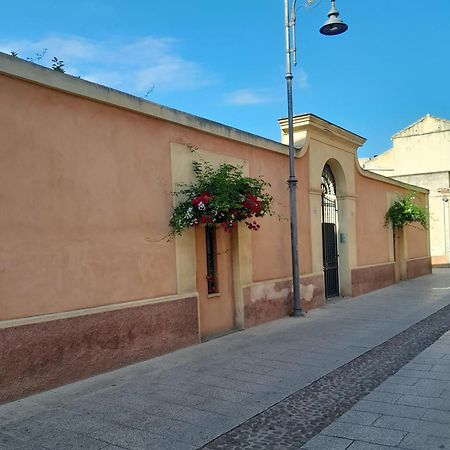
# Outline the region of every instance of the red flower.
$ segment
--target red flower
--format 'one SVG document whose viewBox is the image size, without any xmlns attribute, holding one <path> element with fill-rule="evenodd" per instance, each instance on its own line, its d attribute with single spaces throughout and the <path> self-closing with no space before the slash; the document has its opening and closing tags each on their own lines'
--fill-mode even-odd
<svg viewBox="0 0 450 450">
<path fill-rule="evenodd" d="M 237 227 L 237 223 L 236 221 L 232 222 L 226 220 L 221 222 L 221 226 L 223 227 L 224 231 L 229 232 L 230 232 L 235 228 Z"/>
<path fill-rule="evenodd" d="M 247 226 L 250 230 L 252 230 L 256 231 L 260 229 L 260 226 L 256 221 L 250 222 L 247 221 L 245 222 Z"/>
<path fill-rule="evenodd" d="M 207 216 L 202 216 L 200 219 L 200 223 L 203 224 L 211 224 L 213 223 L 212 218 L 210 215 L 205 215 Z"/>
<path fill-rule="evenodd" d="M 240 204 L 246 209 L 249 210 L 248 213 L 248 217 L 260 213 L 262 209 L 262 203 L 256 196 L 251 194 L 247 194 L 244 201 Z"/>
<path fill-rule="evenodd" d="M 205 204 L 205 205 L 209 203 L 210 199 L 211 201 L 213 197 L 210 193 L 206 192 L 203 192 L 200 194 L 191 201 L 192 205 L 197 206 L 201 203 Z"/>
</svg>

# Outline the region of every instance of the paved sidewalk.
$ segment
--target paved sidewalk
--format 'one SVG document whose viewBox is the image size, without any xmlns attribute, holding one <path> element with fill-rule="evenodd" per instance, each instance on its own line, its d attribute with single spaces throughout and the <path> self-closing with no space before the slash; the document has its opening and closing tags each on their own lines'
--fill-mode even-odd
<svg viewBox="0 0 450 450">
<path fill-rule="evenodd" d="M 390 450 L 394 449 L 433 450 L 450 449 L 450 332 L 447 333 L 398 372 L 387 380 L 345 414 L 301 448 L 310 450 Z"/>
<path fill-rule="evenodd" d="M 336 369 L 252 418 L 207 444 L 206 448 L 213 450 L 239 450 L 243 449 L 254 450 L 268 449 L 277 450 L 292 450 L 300 448 L 351 408 L 360 400 L 369 394 L 390 376 L 394 374 L 437 340 L 450 328 L 450 304 L 346 364 Z"/>
<path fill-rule="evenodd" d="M 200 447 L 345 364 L 439 310 L 450 303 L 450 270 L 441 268 L 435 274 L 400 284 L 353 299 L 345 299 L 311 312 L 303 319 L 287 318 L 227 336 L 122 369 L 0 406 L 0 448 L 28 450 L 57 449 L 194 449 Z M 344 438 L 353 446 L 353 439 Z"/>
</svg>

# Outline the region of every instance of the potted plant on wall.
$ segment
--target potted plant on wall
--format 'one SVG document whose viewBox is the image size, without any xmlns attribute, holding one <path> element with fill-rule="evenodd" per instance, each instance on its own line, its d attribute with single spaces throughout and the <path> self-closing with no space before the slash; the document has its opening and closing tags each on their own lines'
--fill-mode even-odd
<svg viewBox="0 0 450 450">
<path fill-rule="evenodd" d="M 271 185 L 261 178 L 255 178 L 244 176 L 242 168 L 225 163 L 216 168 L 207 162 L 193 161 L 192 166 L 195 177 L 195 181 L 189 184 L 180 185 L 181 189 L 173 194 L 181 199 L 174 208 L 169 224 L 171 230 L 169 236 L 181 235 L 186 229 L 201 225 L 212 226 L 221 225 L 225 231 L 230 232 L 235 228 L 239 222 L 244 222 L 248 228 L 255 231 L 259 230 L 260 224 L 254 219 L 273 214 L 272 207 L 273 197 L 265 191 Z"/>
<path fill-rule="evenodd" d="M 408 193 L 399 197 L 387 211 L 385 217 L 385 222 L 387 226 L 390 222 L 393 227 L 394 233 L 396 233 L 406 225 L 413 223 L 419 223 L 424 229 L 428 229 L 429 216 L 428 209 L 424 206 L 417 203 L 414 193 Z"/>
</svg>

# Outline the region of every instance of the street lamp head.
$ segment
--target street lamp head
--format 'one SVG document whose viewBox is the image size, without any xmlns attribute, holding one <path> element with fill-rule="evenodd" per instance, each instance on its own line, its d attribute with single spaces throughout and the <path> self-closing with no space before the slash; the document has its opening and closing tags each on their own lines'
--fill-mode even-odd
<svg viewBox="0 0 450 450">
<path fill-rule="evenodd" d="M 339 17 L 339 13 L 335 7 L 335 1 L 333 0 L 331 2 L 331 9 L 328 14 L 328 18 L 324 25 L 319 29 L 320 33 L 329 36 L 336 35 L 344 33 L 348 29 L 348 25 L 343 22 Z"/>
</svg>

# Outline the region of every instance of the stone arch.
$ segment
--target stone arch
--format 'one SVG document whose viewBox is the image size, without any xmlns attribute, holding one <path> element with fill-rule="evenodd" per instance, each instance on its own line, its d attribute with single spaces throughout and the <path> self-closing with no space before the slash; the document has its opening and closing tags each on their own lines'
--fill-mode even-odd
<svg viewBox="0 0 450 450">
<path fill-rule="evenodd" d="M 340 197 L 348 194 L 347 178 L 342 166 L 336 158 L 330 158 L 324 163 L 323 168 L 327 165 L 329 166 L 333 174 L 336 186 L 336 193 L 337 197 Z"/>
<path fill-rule="evenodd" d="M 349 204 L 354 202 L 354 195 L 349 195 L 348 182 L 348 177 L 343 167 L 338 160 L 334 158 L 330 158 L 323 164 L 329 166 L 334 176 L 336 187 L 336 191 L 338 218 L 337 243 L 339 258 L 339 271 L 340 295 L 349 297 L 352 293 L 350 254 L 350 247 L 353 243 L 349 241 L 349 230 L 351 219 L 352 209 Z"/>
<path fill-rule="evenodd" d="M 332 171 L 336 187 L 337 208 L 338 212 L 337 219 L 338 223 L 337 240 L 339 259 L 339 280 L 341 296 L 352 296 L 351 271 L 351 258 L 355 248 L 353 224 L 354 218 L 355 196 L 352 187 L 352 182 L 355 173 L 349 172 L 354 167 L 346 162 L 341 163 L 338 158 L 324 152 L 325 154 L 315 153 L 314 163 L 310 165 L 310 187 L 311 229 L 312 259 L 314 273 L 324 272 L 322 232 L 321 207 L 321 178 L 324 167 L 328 165 Z"/>
<path fill-rule="evenodd" d="M 356 243 L 357 239 L 356 226 L 356 187 L 358 166 L 356 153 L 357 149 L 364 143 L 366 139 L 312 114 L 306 114 L 294 117 L 294 141 L 303 143 L 304 152 L 299 155 L 308 165 L 310 234 L 311 264 L 311 273 L 316 276 L 323 274 L 322 234 L 321 225 L 321 176 L 324 165 L 328 163 L 333 172 L 336 182 L 339 205 L 339 223 L 340 229 L 339 239 L 341 295 L 352 296 L 351 269 L 357 267 L 357 254 Z M 280 122 L 287 144 L 288 126 L 287 119 Z"/>
</svg>

